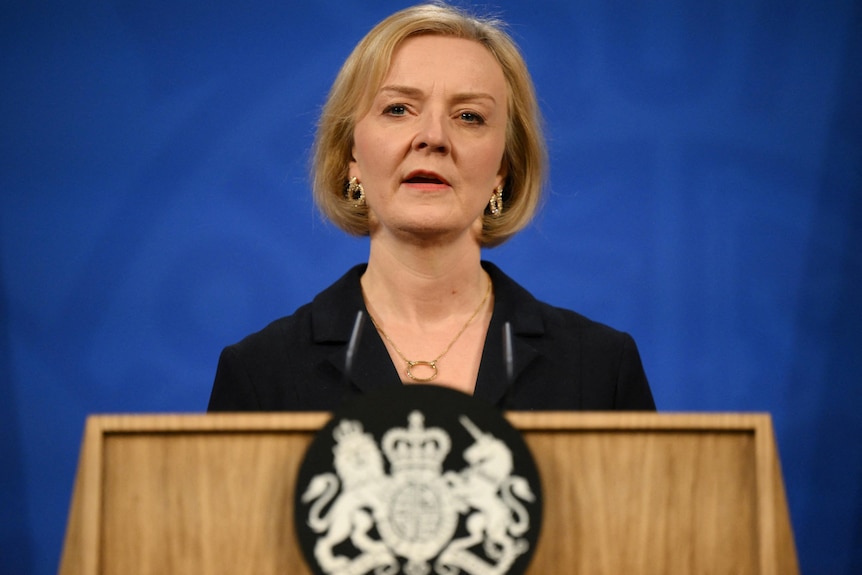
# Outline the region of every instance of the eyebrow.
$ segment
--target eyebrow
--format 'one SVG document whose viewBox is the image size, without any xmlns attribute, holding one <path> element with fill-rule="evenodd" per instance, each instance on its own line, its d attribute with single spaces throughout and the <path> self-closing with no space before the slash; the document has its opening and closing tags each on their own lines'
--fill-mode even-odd
<svg viewBox="0 0 862 575">
<path fill-rule="evenodd" d="M 412 98 L 418 98 L 422 97 L 424 93 L 421 89 L 409 86 L 401 85 L 385 85 L 379 90 L 379 94 L 391 93 Z M 455 94 L 451 99 L 457 102 L 481 100 L 489 100 L 496 105 L 496 100 L 491 94 L 483 92 L 464 92 Z"/>
</svg>

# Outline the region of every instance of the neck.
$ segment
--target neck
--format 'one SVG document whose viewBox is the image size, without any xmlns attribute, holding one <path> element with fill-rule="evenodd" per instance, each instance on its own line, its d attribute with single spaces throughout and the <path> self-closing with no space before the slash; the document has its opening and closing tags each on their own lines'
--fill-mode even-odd
<svg viewBox="0 0 862 575">
<path fill-rule="evenodd" d="M 421 325 L 472 312 L 483 297 L 489 280 L 481 266 L 481 250 L 477 244 L 464 249 L 457 249 L 451 246 L 444 247 L 408 246 L 400 245 L 395 249 L 385 243 L 372 241 L 367 269 L 361 280 L 364 292 L 369 304 L 379 315 L 386 316 L 394 315 L 406 322 Z"/>
</svg>

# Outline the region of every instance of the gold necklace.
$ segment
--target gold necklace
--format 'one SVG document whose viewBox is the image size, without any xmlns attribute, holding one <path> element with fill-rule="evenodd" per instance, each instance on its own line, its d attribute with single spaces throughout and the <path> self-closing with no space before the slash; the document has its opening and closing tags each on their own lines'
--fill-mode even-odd
<svg viewBox="0 0 862 575">
<path fill-rule="evenodd" d="M 406 363 L 406 375 L 411 379 L 419 383 L 425 383 L 433 381 L 438 376 L 438 371 L 437 362 L 445 356 L 471 323 L 473 322 L 487 301 L 492 291 L 492 283 L 489 277 L 488 287 L 482 300 L 479 305 L 470 317 L 443 351 L 434 359 L 429 361 L 421 360 L 410 360 L 404 355 L 395 343 L 385 332 L 369 312 L 369 317 L 372 323 L 381 335 L 390 343 L 397 354 Z M 413 374 L 412 369 L 417 366 L 424 366 L 428 367 L 432 370 L 432 374 L 427 377 L 420 377 Z"/>
</svg>

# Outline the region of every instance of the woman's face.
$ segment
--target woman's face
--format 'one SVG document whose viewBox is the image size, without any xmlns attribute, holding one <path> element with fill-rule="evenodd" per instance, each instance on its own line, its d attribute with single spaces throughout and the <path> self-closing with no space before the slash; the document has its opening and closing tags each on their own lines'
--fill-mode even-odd
<svg viewBox="0 0 862 575">
<path fill-rule="evenodd" d="M 390 68 L 366 115 L 358 119 L 354 132 L 353 158 L 348 173 L 359 180 L 365 190 L 372 239 L 382 234 L 416 238 L 441 238 L 471 233 L 478 242 L 483 213 L 495 188 L 503 183 L 502 160 L 505 148 L 508 111 L 506 82 L 500 65 L 486 48 L 476 41 L 428 34 L 407 39 L 395 50 Z"/>
</svg>

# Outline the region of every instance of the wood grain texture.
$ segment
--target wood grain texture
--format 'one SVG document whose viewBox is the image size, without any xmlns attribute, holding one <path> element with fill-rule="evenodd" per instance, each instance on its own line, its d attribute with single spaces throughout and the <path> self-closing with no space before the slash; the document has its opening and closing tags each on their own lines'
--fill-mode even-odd
<svg viewBox="0 0 862 575">
<path fill-rule="evenodd" d="M 587 431 L 574 434 L 556 433 L 528 435 L 528 443 L 536 455 L 545 491 L 546 508 L 567 510 L 546 515 L 543 537 L 530 573 L 546 573 L 556 565 L 571 565 L 571 573 L 757 573 L 754 504 L 756 499 L 753 463 L 753 438 L 745 434 L 724 433 L 718 434 L 644 432 L 633 434 Z"/>
<path fill-rule="evenodd" d="M 545 499 L 543 532 L 528 573 L 639 574 L 680 573 L 776 574 L 799 573 L 770 418 L 761 414 L 644 414 L 547 412 L 506 414 L 523 433 L 540 469 Z M 60 571 L 62 575 L 164 574 L 307 573 L 293 532 L 293 495 L 296 472 L 313 433 L 328 421 L 327 413 L 122 416 L 92 416 L 87 422 Z"/>
</svg>

